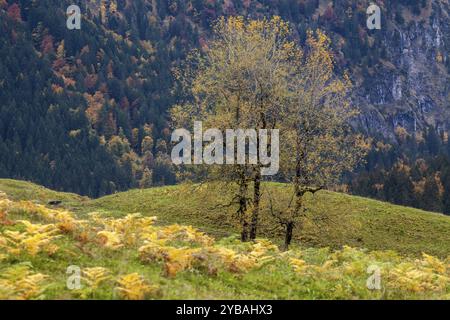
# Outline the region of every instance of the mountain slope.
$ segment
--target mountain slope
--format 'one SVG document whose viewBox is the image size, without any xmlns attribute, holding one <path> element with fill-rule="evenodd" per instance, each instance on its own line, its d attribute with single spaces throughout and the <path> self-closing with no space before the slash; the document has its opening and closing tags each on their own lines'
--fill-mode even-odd
<svg viewBox="0 0 450 320">
<path fill-rule="evenodd" d="M 368 199 L 330 192 L 321 192 L 314 198 L 308 198 L 307 203 L 310 213 L 303 230 L 296 230 L 294 242 L 305 246 L 328 247 L 336 248 L 347 245 L 367 248 L 373 250 L 394 250 L 404 254 L 416 256 L 424 252 L 444 257 L 450 253 L 450 218 L 443 215 L 390 204 Z M 129 213 L 139 212 L 146 216 L 158 216 L 159 224 L 171 224 L 176 223 L 192 225 L 219 238 L 240 232 L 233 218 L 234 207 L 227 206 L 230 193 L 225 191 L 228 186 L 218 185 L 186 185 L 136 190 L 120 193 L 94 200 L 79 197 L 75 195 L 55 193 L 30 183 L 10 180 L 0 180 L 0 191 L 4 191 L 11 199 L 22 200 L 34 200 L 44 204 L 51 200 L 61 200 L 63 207 L 67 207 L 82 217 L 87 213 L 97 211 L 101 212 L 106 211 L 108 216 L 121 217 Z M 259 235 L 281 243 L 282 234 L 269 212 L 267 196 L 269 190 L 275 200 L 274 208 L 282 208 L 289 199 L 289 187 L 282 184 L 267 184 L 264 189 L 262 218 Z"/>
</svg>

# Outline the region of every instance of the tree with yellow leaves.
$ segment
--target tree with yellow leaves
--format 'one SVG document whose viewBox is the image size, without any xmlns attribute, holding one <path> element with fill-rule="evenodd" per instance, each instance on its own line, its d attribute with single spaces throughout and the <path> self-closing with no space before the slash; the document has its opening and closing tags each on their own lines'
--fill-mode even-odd
<svg viewBox="0 0 450 320">
<path fill-rule="evenodd" d="M 271 19 L 247 20 L 242 17 L 220 18 L 214 26 L 214 38 L 209 43 L 204 53 L 195 55 L 195 68 L 185 70 L 181 82 L 188 98 L 186 104 L 172 108 L 172 117 L 177 127 L 192 128 L 193 117 L 212 128 L 217 128 L 223 131 L 227 129 L 253 129 L 257 130 L 276 129 L 279 125 L 282 118 L 282 107 L 285 103 L 289 81 L 294 75 L 292 65 L 298 57 L 299 53 L 294 43 L 290 39 L 290 27 L 279 17 L 275 16 Z M 259 157 L 256 164 L 218 166 L 208 172 L 210 177 L 218 177 L 238 184 L 237 193 L 233 200 L 238 206 L 237 212 L 242 228 L 241 237 L 243 241 L 256 238 L 261 196 L 261 170 L 263 166 Z M 250 186 L 253 186 L 253 195 L 248 195 Z M 254 141 L 256 146 L 260 145 L 259 141 Z"/>
<path fill-rule="evenodd" d="M 288 207 L 284 210 L 272 212 L 283 227 L 285 232 L 285 249 L 287 249 L 292 239 L 294 227 L 301 227 L 305 217 L 304 195 L 308 193 L 315 193 L 339 181 L 342 173 L 353 168 L 363 157 L 366 150 L 364 142 L 358 135 L 353 134 L 349 121 L 357 114 L 357 110 L 351 106 L 349 95 L 351 84 L 349 77 L 345 74 L 341 77 L 335 75 L 333 57 L 330 47 L 330 39 L 318 29 L 315 33 L 308 31 L 305 52 L 293 66 L 296 70 L 296 76 L 290 80 L 289 97 L 284 111 L 287 116 L 283 119 L 281 132 L 282 170 L 287 180 L 291 181 L 293 188 L 293 195 Z"/>
</svg>

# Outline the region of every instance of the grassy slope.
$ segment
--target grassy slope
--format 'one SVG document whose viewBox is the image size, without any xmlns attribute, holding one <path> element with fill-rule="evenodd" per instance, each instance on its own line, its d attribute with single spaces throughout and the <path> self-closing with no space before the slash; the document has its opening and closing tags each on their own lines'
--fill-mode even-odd
<svg viewBox="0 0 450 320">
<path fill-rule="evenodd" d="M 439 214 L 394 205 L 364 198 L 329 192 L 322 192 L 314 197 L 308 198 L 307 205 L 310 209 L 309 219 L 302 230 L 296 230 L 295 239 L 306 246 L 331 247 L 340 247 L 344 245 L 357 246 L 373 249 L 386 249 L 395 250 L 403 254 L 418 255 L 424 252 L 444 257 L 450 254 L 450 218 Z M 160 224 L 170 224 L 174 223 L 189 224 L 218 237 L 231 235 L 239 230 L 232 217 L 235 208 L 226 206 L 231 193 L 224 185 L 179 186 L 155 188 L 143 190 L 133 190 L 93 200 L 67 193 L 59 193 L 25 182 L 0 179 L 0 191 L 7 193 L 10 198 L 17 200 L 36 200 L 43 203 L 53 200 L 62 200 L 64 206 L 82 215 L 88 212 L 106 210 L 116 217 L 132 212 L 139 212 L 145 215 L 158 216 Z M 268 207 L 268 193 L 272 195 L 275 208 L 282 208 L 289 199 L 289 186 L 281 184 L 269 184 L 265 186 L 264 208 Z M 281 234 L 279 230 L 274 231 L 275 223 L 271 217 L 268 209 L 263 209 L 260 236 L 271 238 L 275 242 L 281 241 Z"/>
<path fill-rule="evenodd" d="M 0 260 L 0 279 L 12 268 L 16 268 L 24 263 L 31 266 L 33 272 L 42 273 L 50 277 L 43 297 L 50 299 L 109 299 L 118 298 L 115 279 L 126 274 L 137 272 L 149 282 L 159 288 L 159 293 L 149 298 L 178 299 L 434 299 L 450 299 L 448 283 L 440 289 L 429 288 L 431 284 L 444 283 L 436 280 L 436 271 L 429 271 L 431 265 L 423 260 L 401 257 L 392 252 L 378 252 L 366 253 L 349 248 L 333 253 L 325 249 L 294 249 L 290 254 L 303 260 L 309 265 L 306 271 L 295 271 L 288 259 L 276 254 L 273 262 L 256 269 L 241 273 L 232 272 L 220 267 L 216 276 L 197 270 L 179 272 L 175 277 L 164 276 L 162 263 L 157 262 L 143 263 L 138 256 L 138 247 L 128 247 L 118 250 L 107 250 L 92 239 L 83 245 L 77 237 L 67 234 L 56 240 L 59 250 L 51 256 L 41 253 L 34 256 L 23 253 Z M 374 248 L 394 248 L 413 255 L 422 250 L 442 256 L 448 255 L 450 223 L 448 217 L 360 198 L 327 192 L 323 192 L 317 199 L 308 199 L 314 217 L 331 217 L 334 223 L 318 221 L 319 226 L 309 223 L 305 227 L 302 240 L 309 244 L 338 246 L 344 243 L 357 244 Z M 30 200 L 44 204 L 51 200 L 62 200 L 65 207 L 72 210 L 81 218 L 89 219 L 86 213 L 94 211 L 102 211 L 107 215 L 120 217 L 127 213 L 139 211 L 147 215 L 158 215 L 162 224 L 178 223 L 196 225 L 220 237 L 234 232 L 236 228 L 229 217 L 233 208 L 215 208 L 219 193 L 225 199 L 227 194 L 225 188 L 182 186 L 135 190 L 95 200 L 88 199 L 71 194 L 55 192 L 29 183 L 9 180 L 0 180 L 0 189 L 12 200 Z M 110 270 L 112 278 L 93 291 L 86 286 L 80 291 L 71 291 L 66 288 L 67 273 L 66 268 L 70 265 L 77 265 L 85 270 L 89 267 L 104 267 Z M 371 291 L 366 288 L 367 268 L 371 265 L 382 266 L 383 291 Z M 37 216 L 23 210 L 11 210 L 6 217 L 13 221 L 28 220 L 34 223 L 49 223 Z M 251 243 L 243 244 L 230 238 L 224 238 L 215 243 L 219 246 L 245 251 L 252 247 Z M 287 195 L 287 186 L 272 184 L 268 186 L 280 205 Z M 8 230 L 25 230 L 20 224 L 0 225 L 0 234 Z M 266 213 L 261 227 L 263 233 L 269 234 L 271 222 Z M 421 276 L 412 283 L 408 276 L 410 271 Z M 2 295 L 2 285 L 0 280 L 0 298 Z M 208 263 L 217 263 L 213 257 Z M 431 269 L 443 268 L 439 264 Z M 90 226 L 97 229 L 92 220 Z M 335 261 L 327 267 L 327 263 Z"/>
<path fill-rule="evenodd" d="M 70 193 L 66 193 L 54 191 L 38 185 L 29 182 L 7 179 L 0 179 L 0 191 L 1 191 L 7 194 L 9 199 L 14 200 L 25 200 L 36 201 L 40 203 L 45 204 L 49 201 L 55 200 L 59 200 L 64 202 L 67 206 L 71 207 L 75 207 L 79 206 L 83 203 L 91 199 L 74 194 Z"/>
</svg>

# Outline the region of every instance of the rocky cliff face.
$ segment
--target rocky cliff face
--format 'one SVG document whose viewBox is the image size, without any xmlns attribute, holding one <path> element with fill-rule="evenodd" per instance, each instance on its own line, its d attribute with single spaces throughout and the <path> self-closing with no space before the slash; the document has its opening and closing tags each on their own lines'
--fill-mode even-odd
<svg viewBox="0 0 450 320">
<path fill-rule="evenodd" d="M 413 16 L 406 8 L 401 12 L 404 22 L 400 25 L 393 19 L 387 19 L 383 21 L 381 41 L 373 46 L 383 46 L 387 56 L 371 68 L 371 80 L 358 86 L 355 101 L 363 110 L 358 124 L 371 133 L 379 133 L 386 137 L 393 137 L 393 129 L 398 126 L 402 126 L 410 132 L 414 132 L 426 125 L 432 125 L 439 130 L 450 130 L 450 84 L 449 69 L 450 29 L 449 4 L 447 0 L 440 1 L 429 1 L 426 8 L 422 9 L 419 16 Z"/>
</svg>

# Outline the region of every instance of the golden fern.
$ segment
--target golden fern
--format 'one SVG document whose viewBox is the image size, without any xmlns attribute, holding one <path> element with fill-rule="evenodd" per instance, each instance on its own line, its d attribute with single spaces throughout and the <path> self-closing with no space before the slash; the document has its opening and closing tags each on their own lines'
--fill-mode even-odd
<svg viewBox="0 0 450 320">
<path fill-rule="evenodd" d="M 90 289 L 95 290 L 104 282 L 110 279 L 111 278 L 109 270 L 105 268 L 101 267 L 94 267 L 92 268 L 85 268 L 83 271 L 83 280 L 86 282 Z"/>
<path fill-rule="evenodd" d="M 117 233 L 113 231 L 106 231 L 104 230 L 97 233 L 97 237 L 98 237 L 103 246 L 109 249 L 116 250 L 122 247 L 123 247 L 121 236 Z"/>
<path fill-rule="evenodd" d="M 30 266 L 26 265 L 19 265 L 7 269 L 2 272 L 0 276 L 0 299 L 19 300 L 37 299 L 41 296 L 45 289 L 42 285 L 48 276 L 38 273 L 34 273 L 30 271 Z"/>
<path fill-rule="evenodd" d="M 143 278 L 143 277 L 136 273 L 132 273 L 121 277 L 118 281 L 118 286 L 116 289 L 122 299 L 131 300 L 143 300 L 148 296 L 157 292 L 160 289 L 156 286 L 149 285 Z"/>
</svg>

